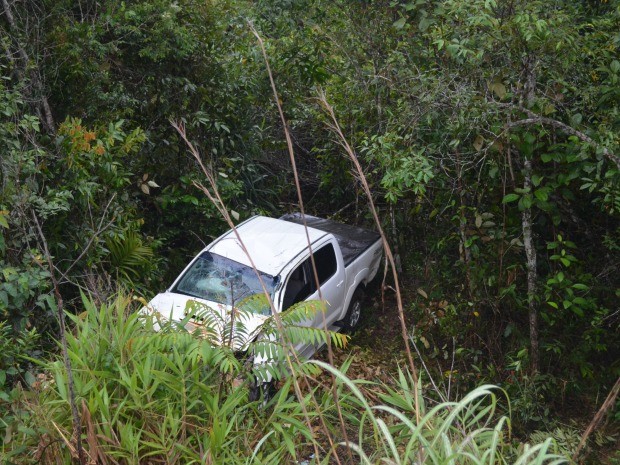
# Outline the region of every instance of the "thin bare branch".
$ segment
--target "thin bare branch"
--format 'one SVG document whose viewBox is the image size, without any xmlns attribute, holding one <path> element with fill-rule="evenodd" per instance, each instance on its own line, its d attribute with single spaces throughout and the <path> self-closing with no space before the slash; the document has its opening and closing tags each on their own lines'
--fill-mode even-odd
<svg viewBox="0 0 620 465">
<path fill-rule="evenodd" d="M 86 458 L 81 441 L 82 431 L 80 415 L 77 407 L 71 363 L 68 354 L 64 309 L 64 302 L 59 287 L 59 283 L 56 277 L 55 270 L 51 255 L 49 251 L 47 241 L 37 218 L 33 211 L 32 216 L 42 245 L 44 254 L 47 262 L 54 290 L 56 301 L 56 307 L 59 323 L 63 360 L 67 374 L 69 401 L 72 413 L 73 421 L 73 438 L 75 442 L 79 463 L 82 465 L 86 465 Z"/>
<path fill-rule="evenodd" d="M 35 97 L 39 99 L 40 106 L 39 110 L 43 115 L 42 122 L 48 133 L 53 135 L 55 132 L 55 124 L 52 112 L 50 107 L 49 102 L 44 90 L 39 68 L 36 64 L 30 72 L 30 78 L 34 88 L 38 95 Z M 28 71 L 30 62 L 30 58 L 24 46 L 20 41 L 20 34 L 19 27 L 11 10 L 11 6 L 7 0 L 1 0 L 3 8 L 2 12 L 6 18 L 11 32 L 17 47 L 19 55 L 23 63 L 23 68 L 24 72 Z"/>
<path fill-rule="evenodd" d="M 414 393 L 416 414 L 416 419 L 419 424 L 421 419 L 419 402 L 418 385 L 418 376 L 409 343 L 409 336 L 407 327 L 399 284 L 399 280 L 395 260 L 380 221 L 373 199 L 371 191 L 362 168 L 355 152 L 349 144 L 341 129 L 332 106 L 328 102 L 324 93 L 320 90 L 318 99 L 331 120 L 329 127 L 335 132 L 338 137 L 340 144 L 345 150 L 353 164 L 368 200 L 369 205 L 378 230 L 381 236 L 385 254 L 390 264 L 396 292 L 397 304 L 399 319 L 401 326 L 401 332 L 404 343 L 410 370 L 414 379 L 415 387 Z"/>
<path fill-rule="evenodd" d="M 104 227 L 102 224 L 108 210 L 112 202 L 116 196 L 116 193 L 112 195 L 112 196 L 105 207 L 100 219 L 97 229 L 93 234 L 89 240 L 89 241 L 80 254 L 71 264 L 65 271 L 61 273 L 63 279 L 68 280 L 67 276 L 71 270 L 84 256 L 88 251 L 92 245 L 96 238 L 97 238 L 107 229 L 114 224 L 116 217 L 113 217 Z"/>
<path fill-rule="evenodd" d="M 605 415 L 607 413 L 614 407 L 616 399 L 620 393 L 620 377 L 619 377 L 601 407 L 588 426 L 583 435 L 578 446 L 573 455 L 573 461 L 577 462 L 581 452 L 586 443 L 587 440 L 591 433 L 599 426 Z"/>
<path fill-rule="evenodd" d="M 319 278 L 305 215 L 305 211 L 292 140 L 286 119 L 284 114 L 271 69 L 263 40 L 251 23 L 250 28 L 257 39 L 261 48 L 269 78 L 274 98 L 283 128 L 287 145 L 290 160 L 293 172 L 299 208 L 308 246 L 314 278 L 318 292 L 319 299 L 325 303 L 324 310 L 329 304 L 323 297 Z M 350 442 L 349 441 L 337 391 L 336 379 L 333 373 L 331 373 L 332 383 L 332 389 L 337 410 L 342 434 L 346 443 Z M 335 454 L 336 461 L 340 464 L 340 459 L 336 451 L 330 432 L 323 421 L 322 414 L 320 414 L 321 420 L 327 437 L 331 447 Z M 327 338 L 328 359 L 331 365 L 334 365 L 333 351 L 330 338 Z M 328 331 L 326 320 L 325 310 L 322 311 L 323 323 L 323 329 Z M 353 461 L 351 450 L 347 448 L 347 452 L 351 461 Z"/>
</svg>

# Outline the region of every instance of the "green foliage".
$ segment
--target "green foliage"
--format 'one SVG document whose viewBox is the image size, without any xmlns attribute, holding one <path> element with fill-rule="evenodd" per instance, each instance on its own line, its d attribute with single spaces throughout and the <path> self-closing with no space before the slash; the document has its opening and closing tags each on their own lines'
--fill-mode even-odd
<svg viewBox="0 0 620 465">
<path fill-rule="evenodd" d="M 107 127 L 111 122 L 124 121 L 132 128 L 144 128 L 138 133 L 143 142 L 130 157 L 122 157 L 122 166 L 131 183 L 136 184 L 140 191 L 130 190 L 123 200 L 139 209 L 138 218 L 144 221 L 141 231 L 160 240 L 174 269 L 180 268 L 187 255 L 210 237 L 219 235 L 225 226 L 207 199 L 197 194 L 193 181 L 202 181 L 195 171 L 195 164 L 185 154 L 184 146 L 170 125 L 171 119 L 185 122 L 188 134 L 220 176 L 220 193 L 231 208 L 245 216 L 276 204 L 275 196 L 287 185 L 269 182 L 265 175 L 282 176 L 260 146 L 260 125 L 264 117 L 262 109 L 251 108 L 257 76 L 255 65 L 249 57 L 246 17 L 239 16 L 242 5 L 232 2 L 207 3 L 195 0 L 183 0 L 172 3 L 161 0 L 142 0 L 127 2 L 115 0 L 96 8 L 80 9 L 65 1 L 45 4 L 48 20 L 45 39 L 56 52 L 44 62 L 51 79 L 52 104 L 62 119 L 80 115 L 86 127 Z M 148 185 L 153 182 L 161 188 Z"/>
<path fill-rule="evenodd" d="M 112 241 L 129 228 L 135 241 L 140 222 L 136 214 L 136 192 L 131 190 L 133 174 L 127 169 L 127 162 L 136 152 L 145 139 L 144 133 L 137 128 L 127 133 L 122 129 L 123 121 L 95 129 L 86 128 L 79 119 L 68 119 L 59 127 L 55 151 L 43 149 L 37 141 L 37 126 L 14 126 L 10 122 L 2 127 L 17 129 L 4 141 L 14 148 L 2 159 L 5 187 L 0 195 L 0 205 L 3 205 L 0 249 L 10 264 L 34 262 L 38 267 L 47 267 L 41 253 L 29 250 L 35 246 L 41 248 L 40 239 L 31 222 L 32 214 L 42 223 L 52 255 L 65 262 L 80 261 L 67 266 L 81 273 L 85 268 L 99 263 L 107 253 L 106 236 Z M 4 231 L 8 229 L 12 233 L 7 241 Z M 30 279 L 32 289 L 39 285 Z M 45 293 L 45 286 L 40 286 L 39 292 Z M 27 113 L 23 118 L 30 121 Z"/>
<path fill-rule="evenodd" d="M 138 460 L 164 458 L 173 452 L 183 461 L 193 461 L 207 453 L 217 464 L 236 460 L 241 452 L 255 447 L 257 439 L 247 436 L 246 431 L 255 427 L 255 435 L 262 428 L 268 427 L 256 409 L 247 407 L 247 389 L 241 389 L 234 381 L 243 366 L 237 361 L 235 371 L 227 364 L 234 352 L 226 347 L 214 347 L 206 340 L 171 326 L 162 327 L 154 333 L 148 319 L 146 325 L 138 313 L 129 313 L 128 300 L 120 298 L 98 310 L 89 300 L 84 300 L 85 313 L 74 319 L 77 326 L 76 336 L 69 336 L 69 347 L 76 378 L 75 382 L 78 399 L 82 399 L 91 425 L 99 438 L 96 445 L 90 445 L 90 454 L 97 453 L 125 463 L 132 463 Z M 66 374 L 60 361 L 50 364 L 54 382 L 43 395 L 52 420 L 70 429 L 70 413 L 67 408 Z M 291 411 L 289 415 L 296 416 L 299 412 Z M 52 452 L 61 455 L 61 449 Z M 277 433 L 272 440 L 277 443 Z"/>
<path fill-rule="evenodd" d="M 48 313 L 53 309 L 53 305 L 49 302 L 50 297 L 48 293 L 50 289 L 49 272 L 41 266 L 41 256 L 33 256 L 29 262 L 24 262 L 20 267 L 13 267 L 0 260 L 0 268 L 2 275 L 0 279 L 0 315 L 2 319 L 12 326 L 17 334 L 25 330 L 37 321 L 40 323 L 48 318 Z"/>
<path fill-rule="evenodd" d="M 581 439 L 581 432 L 575 428 L 570 426 L 564 426 L 562 427 L 556 427 L 551 433 L 557 452 L 567 457 L 572 457 L 577 448 Z M 549 437 L 549 432 L 536 431 L 530 436 L 530 440 L 534 443 L 541 442 Z"/>
<path fill-rule="evenodd" d="M 551 416 L 570 402 L 578 402 L 596 386 L 607 385 L 617 377 L 618 365 L 608 344 L 618 345 L 617 288 L 618 168 L 606 153 L 619 154 L 617 89 L 620 10 L 610 3 L 520 1 L 512 2 L 446 0 L 438 2 L 394 1 L 387 4 L 311 2 L 299 22 L 318 23 L 330 40 L 335 72 L 322 86 L 365 169 L 379 206 L 381 217 L 404 266 L 403 280 L 409 289 L 424 288 L 430 297 L 423 299 L 409 291 L 416 338 L 424 356 L 440 362 L 439 374 L 448 371 L 449 347 L 457 345 L 458 380 L 464 385 L 485 379 L 512 381 L 516 398 L 526 398 L 528 418 L 547 410 Z M 292 131 L 306 134 L 314 129 L 313 153 L 320 153 L 322 208 L 329 211 L 350 204 L 347 213 L 359 220 L 364 214 L 337 145 L 324 135 L 321 115 L 301 121 L 291 120 Z M 528 380 L 525 368 L 514 380 L 505 358 L 523 351 L 529 344 L 528 307 L 522 212 L 532 211 L 534 246 L 538 254 L 537 275 L 542 382 Z M 271 44 L 270 55 L 278 55 L 281 30 L 265 33 Z M 524 187 L 524 159 L 532 163 L 531 187 Z M 574 247 L 556 243 L 559 236 L 570 239 Z M 542 384 L 546 395 L 530 394 Z M 270 22 L 285 27 L 263 9 Z M 296 105 L 286 98 L 285 108 Z M 328 202 L 338 199 L 336 208 Z"/>
<path fill-rule="evenodd" d="M 617 376 L 620 369 L 613 349 L 619 345 L 618 295 L 620 176 L 612 155 L 619 155 L 620 10 L 615 2 L 451 0 L 374 2 L 262 0 L 256 2 L 180 0 L 111 0 L 106 2 L 40 1 L 10 3 L 18 31 L 3 21 L 0 68 L 0 309 L 5 341 L 16 341 L 10 365 L 20 372 L 6 377 L 5 393 L 33 368 L 24 360 L 55 338 L 47 263 L 33 217 L 44 231 L 68 308 L 81 308 L 78 289 L 88 288 L 101 299 L 119 284 L 146 294 L 160 288 L 186 264 L 189 256 L 228 227 L 193 184 L 203 180 L 168 121 L 180 120 L 216 176 L 225 205 L 242 219 L 256 213 L 279 214 L 297 206 L 284 138 L 265 67 L 247 23 L 248 18 L 263 36 L 290 131 L 308 211 L 362 223 L 368 215 L 358 185 L 315 100 L 317 86 L 325 92 L 365 170 L 392 245 L 402 264 L 404 289 L 424 288 L 427 297 L 407 290 L 404 297 L 422 352 L 457 380 L 459 393 L 484 379 L 504 383 L 523 413 L 517 424 L 541 427 L 569 402 L 581 402 Z M 528 354 L 527 290 L 522 215 L 532 212 L 540 323 L 541 378 L 525 372 Z M 286 315 L 286 338 L 324 343 L 324 334 L 303 328 L 304 306 Z M 134 446 L 146 437 L 126 417 L 109 433 L 129 438 L 123 461 L 139 455 Z M 260 445 L 274 448 L 258 460 L 296 452 L 279 429 Z M 237 304 L 251 315 L 269 317 L 268 305 L 259 299 Z M 221 361 L 224 377 L 242 365 L 229 352 Z M 44 95 L 59 126 L 50 129 L 44 118 Z M 531 162 L 531 186 L 524 187 L 524 160 Z M 256 344 L 262 356 L 281 336 Z M 32 329 L 42 336 L 38 347 L 28 343 Z M 228 447 L 218 426 L 217 451 Z M 447 367 L 453 345 L 458 367 Z M 312 433 L 299 430 L 299 434 L 312 443 Z M 184 427 L 178 417 L 169 429 Z M 23 63 L 20 44 L 30 57 Z M 280 358 L 283 346 L 272 346 Z"/>
<path fill-rule="evenodd" d="M 106 239 L 106 245 L 110 254 L 110 263 L 112 270 L 118 274 L 120 279 L 126 284 L 135 288 L 141 282 L 145 282 L 157 264 L 152 248 L 143 244 L 142 240 L 135 231 L 130 231 L 124 235 L 110 236 Z"/>
<path fill-rule="evenodd" d="M 126 464 L 154 460 L 192 462 L 208 460 L 212 463 L 279 463 L 306 459 L 303 453 L 322 443 L 312 424 L 320 420 L 332 433 L 338 431 L 338 408 L 351 435 L 341 444 L 363 463 L 375 463 L 384 459 L 405 464 L 422 454 L 428 463 L 444 464 L 455 460 L 466 464 L 523 463 L 563 463 L 563 458 L 551 454 L 551 440 L 519 450 L 511 446 L 507 419 L 496 417 L 496 389 L 483 385 L 459 401 L 432 406 L 420 405 L 421 422 L 416 425 L 411 419 L 415 412 L 412 391 L 420 387 L 412 384 L 411 376 L 401 371 L 393 387 L 384 387 L 379 402 L 370 402 L 366 384 L 349 378 L 344 372 L 322 362 L 305 362 L 314 369 L 294 364 L 296 370 L 317 372 L 317 367 L 334 376 L 335 390 L 314 388 L 298 400 L 289 394 L 290 380 L 268 405 L 260 408 L 247 401 L 247 388 L 225 367 L 224 346 L 212 346 L 208 341 L 167 325 L 154 333 L 150 320 L 130 311 L 129 300 L 118 297 L 100 309 L 84 298 L 85 313 L 72 318 L 76 325 L 76 333 L 68 335 L 69 353 L 73 365 L 77 397 L 84 425 L 84 446 L 90 458 Z M 3 451 L 7 459 L 28 463 L 70 460 L 70 451 L 62 445 L 71 435 L 71 419 L 64 366 L 58 359 L 44 364 L 50 376 L 43 380 L 35 398 L 30 400 L 33 415 L 20 417 L 14 427 L 23 433 L 6 441 Z M 343 449 L 319 447 L 325 461 L 332 459 L 337 452 L 343 458 Z M 309 416 L 305 417 L 303 405 L 311 405 L 314 396 L 319 410 L 305 409 Z M 36 451 L 41 444 L 45 451 Z M 335 395 L 340 401 L 336 408 Z"/>
<path fill-rule="evenodd" d="M 587 294 L 590 289 L 590 287 L 582 281 L 590 281 L 591 277 L 587 275 L 583 275 L 579 277 L 581 282 L 574 282 L 564 274 L 569 273 L 577 266 L 578 259 L 567 250 L 576 248 L 575 244 L 569 241 L 563 240 L 562 236 L 558 235 L 557 240 L 547 244 L 547 249 L 556 252 L 548 258 L 553 262 L 557 263 L 557 272 L 547 280 L 547 305 L 557 310 L 559 309 L 560 301 L 563 309 L 572 311 L 579 317 L 584 317 L 584 311 L 596 309 L 596 302 L 586 300 Z M 573 268 L 569 270 L 572 265 Z"/>
<path fill-rule="evenodd" d="M 5 321 L 0 321 L 0 349 L 3 355 L 0 361 L 0 410 L 2 414 L 0 421 L 0 436 L 2 440 L 0 447 L 0 454 L 13 441 L 9 448 L 16 451 L 15 457 L 27 449 L 23 444 L 31 440 L 36 440 L 36 425 L 24 427 L 24 422 L 29 422 L 31 418 L 30 410 L 24 401 L 25 399 L 24 389 L 31 389 L 37 385 L 35 368 L 24 359 L 28 357 L 41 357 L 39 336 L 34 329 L 23 331 L 16 333 Z M 3 454 L 3 459 L 8 458 Z"/>
<path fill-rule="evenodd" d="M 272 315 L 266 296 L 262 294 L 255 294 L 244 298 L 229 309 L 220 306 L 216 308 L 194 300 L 188 301 L 185 311 L 186 318 L 182 324 L 211 344 L 228 348 L 228 353 L 225 372 L 235 373 L 239 371 L 243 361 L 236 361 L 235 356 L 246 352 L 252 377 L 259 380 L 283 379 L 289 375 L 291 370 L 291 360 L 296 357 L 290 348 L 299 345 L 311 345 L 319 347 L 331 341 L 334 347 L 345 347 L 349 336 L 320 329 L 307 324 L 313 321 L 318 313 L 325 311 L 325 304 L 320 301 L 306 301 L 298 302 L 281 314 Z M 303 369 L 306 365 L 302 365 L 298 368 Z"/>
<path fill-rule="evenodd" d="M 409 374 L 399 370 L 399 378 L 394 389 L 388 388 L 386 393 L 380 395 L 382 404 L 371 405 L 362 393 L 360 383 L 350 379 L 343 373 L 323 362 L 314 362 L 333 375 L 352 395 L 350 402 L 363 412 L 355 424 L 360 433 L 356 441 L 351 440 L 345 444 L 355 452 L 361 463 L 370 464 L 385 461 L 404 463 L 422 459 L 425 463 L 442 464 L 457 461 L 464 464 L 501 463 L 510 459 L 517 463 L 564 463 L 568 460 L 553 453 L 551 439 L 547 439 L 542 443 L 531 446 L 526 445 L 519 451 L 512 449 L 508 441 L 509 421 L 507 417 L 496 418 L 498 400 L 493 386 L 484 385 L 473 390 L 457 402 L 446 402 L 433 406 L 422 403 L 419 408 L 420 422 L 413 421 L 416 411 L 413 392 L 417 388 Z"/>
<path fill-rule="evenodd" d="M 84 297 L 84 313 L 71 317 L 76 326 L 76 333 L 68 335 L 69 352 L 74 372 L 76 393 L 90 441 L 84 441 L 90 456 L 127 463 L 163 459 L 173 453 L 182 461 L 193 461 L 209 455 L 215 463 L 239 463 L 244 460 L 273 463 L 297 457 L 298 449 L 315 439 L 303 420 L 303 407 L 288 396 L 291 381 L 286 382 L 280 394 L 271 402 L 268 411 L 248 402 L 248 387 L 253 374 L 238 349 L 225 344 L 213 345 L 213 339 L 201 337 L 213 332 L 187 332 L 179 324 L 157 321 L 132 311 L 130 300 L 119 297 L 100 308 Z M 44 364 L 48 376 L 42 384 L 34 417 L 23 416 L 14 419 L 11 428 L 21 430 L 36 426 L 35 435 L 7 441 L 5 445 L 6 457 L 21 456 L 25 463 L 36 460 L 34 455 L 39 439 L 47 443 L 46 460 L 67 458 L 69 453 L 52 438 L 69 433 L 71 425 L 66 373 L 62 361 L 57 359 Z M 295 370 L 318 372 L 316 368 L 304 367 L 295 363 Z M 290 315 L 290 321 L 300 321 L 301 317 Z M 305 315 L 313 310 L 311 304 L 306 312 L 296 311 Z M 159 331 L 152 330 L 155 322 Z M 214 333 L 223 328 L 214 328 Z"/>
<path fill-rule="evenodd" d="M 380 136 L 374 135 L 361 142 L 361 152 L 365 154 L 370 161 L 378 164 L 380 172 L 384 173 L 380 183 L 385 192 L 385 197 L 388 202 L 394 204 L 408 192 L 418 196 L 423 196 L 426 191 L 425 185 L 434 177 L 431 164 L 424 154 L 424 149 L 418 149 L 408 146 L 406 138 L 392 133 L 387 133 Z"/>
<path fill-rule="evenodd" d="M 534 429 L 543 429 L 550 430 L 554 422 L 552 416 L 551 406 L 555 393 L 561 388 L 560 381 L 551 375 L 543 374 L 528 375 L 529 355 L 528 351 L 524 349 L 511 356 L 507 357 L 508 361 L 507 367 L 507 378 L 503 385 L 511 400 L 510 406 L 516 431 L 523 434 Z"/>
<path fill-rule="evenodd" d="M 27 354 L 33 355 L 34 350 L 37 345 L 39 337 L 34 328 L 29 330 L 24 330 L 17 332 L 10 327 L 6 321 L 0 321 L 0 349 L 3 356 L 0 365 L 0 404 L 9 401 L 9 394 L 14 384 L 14 380 L 19 380 L 29 385 L 34 381 L 34 374 L 26 368 L 22 357 Z"/>
<path fill-rule="evenodd" d="M 144 140 L 144 133 L 137 129 L 125 134 L 121 122 L 90 130 L 77 119 L 67 119 L 59 128 L 56 137 L 42 134 L 38 118 L 29 114 L 25 88 L 5 78 L 0 83 L 0 106 L 3 110 L 0 126 L 2 156 L 0 160 L 1 183 L 0 196 L 0 322 L 3 326 L 3 341 L 12 341 L 14 347 L 7 359 L 12 373 L 2 381 L 7 393 L 19 382 L 25 387 L 32 381 L 24 382 L 25 373 L 31 378 L 36 373 L 25 357 L 40 357 L 42 352 L 54 347 L 58 327 L 54 311 L 49 265 L 43 250 L 48 247 L 56 267 L 56 275 L 61 286 L 70 283 L 95 287 L 94 271 L 100 268 L 101 258 L 107 254 L 105 233 L 113 238 L 130 225 L 135 232 L 139 229 L 131 193 L 131 174 L 126 168 L 127 159 L 134 155 Z M 66 303 L 76 294 L 76 289 L 62 288 Z M 38 226 L 42 227 L 45 243 L 38 232 Z M 33 345 L 35 335 L 43 336 Z M 151 269 L 147 277 L 155 276 Z"/>
</svg>

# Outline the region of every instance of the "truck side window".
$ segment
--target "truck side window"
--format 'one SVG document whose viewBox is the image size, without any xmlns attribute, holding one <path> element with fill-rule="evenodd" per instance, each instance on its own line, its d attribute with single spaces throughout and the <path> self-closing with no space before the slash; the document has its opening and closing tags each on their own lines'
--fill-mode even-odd
<svg viewBox="0 0 620 465">
<path fill-rule="evenodd" d="M 337 261 L 335 252 L 332 244 L 328 244 L 314 253 L 314 259 L 320 284 L 321 286 L 335 274 L 337 269 Z"/>
<path fill-rule="evenodd" d="M 307 259 L 298 266 L 291 274 L 287 283 L 282 302 L 282 310 L 285 310 L 296 303 L 303 301 L 312 293 L 313 285 L 312 287 L 309 270 L 309 259 Z"/>
</svg>

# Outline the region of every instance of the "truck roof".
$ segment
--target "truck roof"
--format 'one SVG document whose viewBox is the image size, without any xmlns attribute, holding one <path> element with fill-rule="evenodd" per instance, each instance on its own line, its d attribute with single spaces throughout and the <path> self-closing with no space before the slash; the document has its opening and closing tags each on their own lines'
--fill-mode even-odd
<svg viewBox="0 0 620 465">
<path fill-rule="evenodd" d="M 341 223 L 327 219 L 320 218 L 309 215 L 301 215 L 299 212 L 283 215 L 280 219 L 290 222 L 301 224 L 305 222 L 307 226 L 334 235 L 340 247 L 345 267 L 349 265 L 371 246 L 381 238 L 380 234 L 374 231 L 351 225 Z"/>
<path fill-rule="evenodd" d="M 255 216 L 235 227 L 258 270 L 273 276 L 278 275 L 285 266 L 308 247 L 308 239 L 303 225 L 282 220 L 261 216 Z M 239 243 L 235 233 L 231 230 L 220 238 L 207 249 L 211 252 L 251 267 L 250 261 Z M 311 244 L 329 233 L 308 226 L 308 233 Z"/>
</svg>

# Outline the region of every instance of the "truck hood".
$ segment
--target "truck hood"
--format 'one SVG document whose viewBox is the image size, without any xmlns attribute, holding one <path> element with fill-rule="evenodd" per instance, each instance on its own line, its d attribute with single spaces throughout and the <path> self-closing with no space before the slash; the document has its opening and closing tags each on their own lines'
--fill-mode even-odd
<svg viewBox="0 0 620 465">
<path fill-rule="evenodd" d="M 220 345 L 224 342 L 232 345 L 234 350 L 246 350 L 248 344 L 258 336 L 261 327 L 268 317 L 263 315 L 246 312 L 236 311 L 233 318 L 232 306 L 209 301 L 202 299 L 172 292 L 163 292 L 153 298 L 142 312 L 146 314 L 152 314 L 160 321 L 171 320 L 177 322 L 185 322 L 185 328 L 190 332 L 196 332 L 214 345 Z M 155 321 L 155 327 L 159 330 L 159 325 Z M 187 315 L 193 315 L 190 319 Z"/>
</svg>

